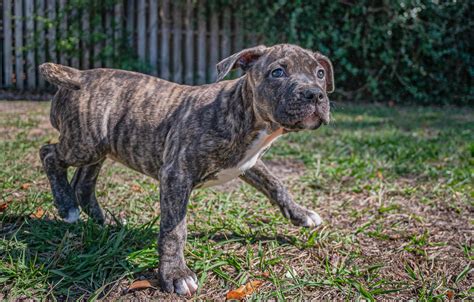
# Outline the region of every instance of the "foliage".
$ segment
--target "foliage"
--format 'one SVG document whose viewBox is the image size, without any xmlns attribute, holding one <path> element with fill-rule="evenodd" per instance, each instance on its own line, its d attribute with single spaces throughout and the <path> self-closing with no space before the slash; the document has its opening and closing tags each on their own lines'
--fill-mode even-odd
<svg viewBox="0 0 474 302">
<path fill-rule="evenodd" d="M 262 41 L 271 44 L 285 42 L 295 43 L 311 49 L 318 50 L 330 57 L 335 67 L 336 87 L 340 97 L 363 100 L 406 102 L 441 104 L 453 103 L 460 104 L 473 104 L 474 89 L 471 84 L 474 73 L 472 52 L 473 29 L 473 20 L 469 13 L 474 9 L 472 1 L 428 1 L 424 0 L 380 1 L 368 0 L 358 1 L 266 0 L 251 0 L 249 1 L 215 1 L 223 5 L 234 5 L 242 15 L 249 30 L 258 31 Z"/>
</svg>

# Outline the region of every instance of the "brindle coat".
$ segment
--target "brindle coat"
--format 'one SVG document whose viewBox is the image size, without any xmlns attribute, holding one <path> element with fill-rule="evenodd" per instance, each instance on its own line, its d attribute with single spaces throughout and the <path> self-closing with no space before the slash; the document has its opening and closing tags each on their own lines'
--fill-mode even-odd
<svg viewBox="0 0 474 302">
<path fill-rule="evenodd" d="M 279 180 L 271 174 L 259 158 L 275 138 L 287 132 L 318 128 L 321 124 L 329 122 L 329 101 L 326 93 L 334 90 L 333 70 L 329 58 L 293 45 L 284 44 L 271 47 L 259 46 L 241 51 L 225 59 L 217 65 L 219 82 L 201 86 L 180 85 L 147 75 L 127 71 L 108 69 L 79 70 L 51 63 L 41 64 L 40 71 L 47 80 L 59 86 L 51 107 L 51 123 L 60 133 L 59 143 L 42 146 L 40 156 L 51 185 L 54 201 L 60 216 L 71 223 L 79 218 L 79 208 L 100 223 L 104 223 L 104 215 L 95 197 L 95 187 L 99 171 L 106 157 L 116 160 L 135 170 L 160 180 L 160 200 L 161 218 L 158 250 L 160 255 L 159 280 L 163 291 L 192 295 L 197 289 L 197 277 L 186 265 L 183 253 L 186 236 L 186 210 L 189 197 L 192 189 L 215 184 L 233 177 L 238 176 L 265 194 L 295 225 L 311 227 L 321 223 L 321 219 L 316 213 L 296 204 Z M 235 80 L 221 81 L 233 68 L 243 68 L 245 75 Z M 67 169 L 71 166 L 78 167 L 70 184 L 67 179 Z"/>
</svg>

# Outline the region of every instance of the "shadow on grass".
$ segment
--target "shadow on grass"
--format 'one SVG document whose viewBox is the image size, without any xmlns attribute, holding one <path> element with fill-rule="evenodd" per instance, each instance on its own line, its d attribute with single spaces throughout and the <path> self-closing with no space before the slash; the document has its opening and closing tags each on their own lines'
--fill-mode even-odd
<svg viewBox="0 0 474 302">
<path fill-rule="evenodd" d="M 156 219 L 138 227 L 132 227 L 125 225 L 110 225 L 100 226 L 91 221 L 68 224 L 58 220 L 40 219 L 33 219 L 16 216 L 3 216 L 2 220 L 0 254 L 1 263 L 0 268 L 1 275 L 0 282 L 4 284 L 3 288 L 13 297 L 27 291 L 31 293 L 31 287 L 38 288 L 38 296 L 49 294 L 61 300 L 88 298 L 95 296 L 99 298 L 111 290 L 111 285 L 123 278 L 156 266 L 157 262 L 156 247 L 156 237 L 157 231 L 154 227 Z"/>
</svg>

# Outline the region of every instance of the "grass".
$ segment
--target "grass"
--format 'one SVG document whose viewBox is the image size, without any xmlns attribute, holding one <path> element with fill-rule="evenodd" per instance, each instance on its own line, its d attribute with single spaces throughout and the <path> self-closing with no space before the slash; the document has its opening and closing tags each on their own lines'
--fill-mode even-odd
<svg viewBox="0 0 474 302">
<path fill-rule="evenodd" d="M 377 105 L 358 105 L 342 104 L 333 109 L 334 123 L 317 131 L 292 134 L 277 141 L 265 158 L 276 174 L 282 177 L 298 202 L 319 212 L 325 221 L 321 227 L 311 230 L 293 227 L 263 195 L 238 181 L 220 188 L 194 191 L 190 202 L 188 220 L 189 234 L 185 252 L 189 267 L 197 273 L 200 287 L 195 299 L 224 299 L 226 292 L 254 279 L 265 279 L 265 284 L 250 298 L 256 300 L 386 300 L 415 299 L 423 301 L 454 299 L 474 299 L 473 253 L 474 209 L 473 179 L 474 171 L 474 110 L 467 108 L 388 107 Z M 57 133 L 49 126 L 49 103 L 0 102 L 0 204 L 9 204 L 0 213 L 0 299 L 18 299 L 27 298 L 67 300 L 177 298 L 154 289 L 132 292 L 125 291 L 133 280 L 153 277 L 157 263 L 156 246 L 159 214 L 157 182 L 108 160 L 99 177 L 98 197 L 105 210 L 115 218 L 115 222 L 101 227 L 83 217 L 82 222 L 70 225 L 58 220 L 47 181 L 38 158 L 38 148 L 49 141 L 57 140 Z M 40 207 L 46 212 L 42 219 L 31 215 Z"/>
</svg>

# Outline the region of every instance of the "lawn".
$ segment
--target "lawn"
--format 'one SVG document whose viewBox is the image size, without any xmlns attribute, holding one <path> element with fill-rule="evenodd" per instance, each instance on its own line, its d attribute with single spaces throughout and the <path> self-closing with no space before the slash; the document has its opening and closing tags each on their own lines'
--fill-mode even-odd
<svg viewBox="0 0 474 302">
<path fill-rule="evenodd" d="M 393 107 L 341 103 L 333 107 L 333 123 L 316 131 L 290 134 L 277 141 L 264 158 L 288 186 L 298 202 L 317 211 L 324 220 L 323 225 L 314 230 L 293 227 L 263 195 L 238 180 L 218 188 L 194 191 L 188 211 L 188 239 L 185 252 L 189 267 L 197 273 L 200 287 L 193 299 L 224 300 L 227 292 L 253 280 L 264 280 L 263 286 L 250 298 L 257 300 L 339 300 L 346 299 L 385 300 L 416 299 L 421 300 L 474 299 L 473 249 L 474 233 L 474 112 L 473 108 Z M 134 280 L 154 278 L 153 271 L 157 264 L 156 239 L 159 225 L 158 182 L 107 160 L 98 182 L 98 199 L 113 221 L 102 227 L 83 217 L 82 222 L 70 225 L 58 220 L 47 181 L 39 160 L 38 150 L 41 145 L 57 139 L 57 132 L 49 125 L 49 103 L 17 102 L 0 102 L 0 300 L 33 297 L 37 299 L 114 299 L 179 298 L 152 288 L 136 291 L 126 291 Z"/>
</svg>

